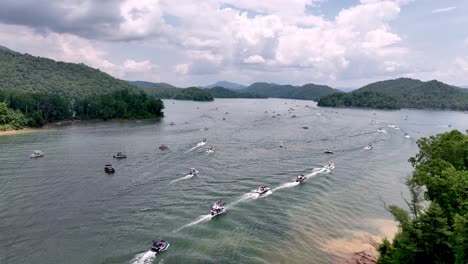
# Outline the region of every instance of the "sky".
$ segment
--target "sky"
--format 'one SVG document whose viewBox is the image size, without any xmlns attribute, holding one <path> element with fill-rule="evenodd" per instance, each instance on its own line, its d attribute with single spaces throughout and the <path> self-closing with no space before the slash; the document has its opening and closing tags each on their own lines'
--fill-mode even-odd
<svg viewBox="0 0 468 264">
<path fill-rule="evenodd" d="M 0 44 L 18 52 L 70 62 L 83 63 L 121 79 L 169 83 L 182 87 L 205 85 L 224 80 L 248 85 L 258 81 L 300 85 L 308 83 L 325 84 L 336 87 L 358 87 L 374 81 L 404 77 L 431 80 L 436 79 L 453 85 L 468 86 L 468 0 L 196 0 L 1 0 L 0 5 Z"/>
</svg>

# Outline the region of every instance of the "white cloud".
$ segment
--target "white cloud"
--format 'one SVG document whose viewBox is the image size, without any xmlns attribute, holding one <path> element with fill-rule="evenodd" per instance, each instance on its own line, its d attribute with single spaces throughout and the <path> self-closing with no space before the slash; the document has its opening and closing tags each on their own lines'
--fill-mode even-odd
<svg viewBox="0 0 468 264">
<path fill-rule="evenodd" d="M 456 9 L 456 6 L 451 6 L 449 7 L 448 7 L 437 9 L 432 10 L 433 15 L 434 14 L 441 13 L 449 12 L 452 11 Z"/>
<path fill-rule="evenodd" d="M 244 59 L 243 62 L 249 64 L 260 64 L 265 63 L 265 61 L 263 57 L 259 55 L 252 55 L 254 56 L 250 56 Z"/>
</svg>

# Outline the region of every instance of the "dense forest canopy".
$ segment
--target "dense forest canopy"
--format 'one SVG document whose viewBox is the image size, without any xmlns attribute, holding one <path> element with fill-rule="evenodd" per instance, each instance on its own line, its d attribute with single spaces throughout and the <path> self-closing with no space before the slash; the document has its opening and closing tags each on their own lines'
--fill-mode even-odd
<svg viewBox="0 0 468 264">
<path fill-rule="evenodd" d="M 404 201 L 408 204 L 408 211 L 393 205 L 387 208 L 393 215 L 395 219 L 399 224 L 399 231 L 392 242 L 385 240 L 379 247 L 380 257 L 377 263 L 382 264 L 418 263 L 437 264 L 451 263 L 462 264 L 468 263 L 468 136 L 455 130 L 449 132 L 421 139 L 417 141 L 420 150 L 418 154 L 409 160 L 415 169 L 412 175 L 406 180 L 406 184 L 409 189 L 410 198 Z"/>
<path fill-rule="evenodd" d="M 7 50 L 0 49 L 0 89 L 5 90 L 13 90 L 22 91 L 31 94 L 33 93 L 61 95 L 70 99 L 78 99 L 125 89 L 130 90 L 139 90 L 135 86 L 131 85 L 125 81 L 119 80 L 97 69 L 92 68 L 82 64 L 60 62 L 45 58 L 36 57 Z"/>
<path fill-rule="evenodd" d="M 274 98 L 298 99 L 309 100 L 318 100 L 322 96 L 331 94 L 336 93 L 342 93 L 338 90 L 325 85 L 307 84 L 302 86 L 284 85 L 275 84 L 271 83 L 257 82 L 244 89 L 238 91 L 251 93 L 256 94 L 267 97 Z"/>
<path fill-rule="evenodd" d="M 133 90 L 118 90 L 110 93 L 87 97 L 76 101 L 72 101 L 61 95 L 51 94 L 26 93 L 19 91 L 6 91 L 0 90 L 0 102 L 2 102 L 3 115 L 9 117 L 0 117 L 0 130 L 18 129 L 26 126 L 33 127 L 40 127 L 50 122 L 77 119 L 83 120 L 90 119 L 102 119 L 104 120 L 116 118 L 125 119 L 133 119 L 154 118 L 163 116 L 163 112 L 164 106 L 162 101 L 151 97 L 142 91 L 136 92 Z"/>
<path fill-rule="evenodd" d="M 333 94 L 321 97 L 318 103 L 319 106 L 344 107 L 360 107 L 390 109 L 410 108 L 423 109 L 439 109 L 468 110 L 468 90 L 459 87 L 451 86 L 435 80 L 426 82 L 407 78 L 399 78 L 399 79 L 383 81 L 370 84 L 346 94 Z"/>
<path fill-rule="evenodd" d="M 267 97 L 256 94 L 247 92 L 235 91 L 218 86 L 206 90 L 215 98 L 265 98 Z"/>
<path fill-rule="evenodd" d="M 162 110 L 164 106 L 161 100 L 149 96 L 140 89 L 121 80 L 116 79 L 105 73 L 82 64 L 58 62 L 49 59 L 36 57 L 26 54 L 22 54 L 0 47 L 0 130 L 18 129 L 26 126 L 39 127 L 51 122 L 76 119 L 145 118 L 159 117 L 163 115 Z"/>
<path fill-rule="evenodd" d="M 169 84 L 165 83 L 155 83 L 140 81 L 131 81 L 128 83 L 135 85 L 139 87 L 145 91 L 150 95 L 157 98 L 166 99 L 184 100 L 203 101 L 213 101 L 213 97 L 207 90 L 194 87 L 186 88 L 178 88 Z"/>
</svg>

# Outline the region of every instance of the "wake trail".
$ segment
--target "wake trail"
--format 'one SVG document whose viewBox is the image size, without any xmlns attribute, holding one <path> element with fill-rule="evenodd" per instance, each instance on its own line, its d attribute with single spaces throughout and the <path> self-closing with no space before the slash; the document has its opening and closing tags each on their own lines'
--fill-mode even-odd
<svg viewBox="0 0 468 264">
<path fill-rule="evenodd" d="M 133 264 L 149 264 L 153 263 L 154 260 L 156 255 L 156 252 L 148 251 L 136 255 L 131 261 L 130 263 Z"/>
<path fill-rule="evenodd" d="M 200 223 L 211 219 L 212 218 L 211 214 L 206 214 L 208 215 L 202 215 L 196 220 L 176 230 L 176 232 L 177 232 L 183 229 Z"/>
<path fill-rule="evenodd" d="M 187 153 L 196 149 L 200 147 L 205 145 L 207 143 L 205 142 L 200 142 L 198 143 L 193 147 L 185 152 L 186 153 Z"/>
<path fill-rule="evenodd" d="M 182 180 L 189 179 L 195 176 L 194 174 L 191 175 L 189 174 L 185 176 L 174 180 L 168 183 L 171 184 Z"/>
</svg>

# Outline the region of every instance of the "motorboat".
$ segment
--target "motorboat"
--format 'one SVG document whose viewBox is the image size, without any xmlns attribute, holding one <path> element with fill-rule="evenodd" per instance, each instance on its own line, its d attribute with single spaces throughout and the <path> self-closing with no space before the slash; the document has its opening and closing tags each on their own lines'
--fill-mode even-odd
<svg viewBox="0 0 468 264">
<path fill-rule="evenodd" d="M 30 156 L 30 158 L 35 158 L 44 157 L 45 153 L 39 150 L 35 150 Z"/>
<path fill-rule="evenodd" d="M 160 146 L 159 147 L 160 150 L 166 150 L 170 148 L 166 145 L 164 144 L 163 144 Z"/>
<path fill-rule="evenodd" d="M 365 147 L 364 148 L 365 150 L 369 150 L 373 149 L 373 145 L 371 144 L 369 144 Z"/>
<path fill-rule="evenodd" d="M 226 203 L 219 200 L 212 205 L 211 210 L 211 216 L 217 216 L 226 213 L 227 211 L 226 206 L 225 208 Z"/>
<path fill-rule="evenodd" d="M 327 149 L 323 152 L 326 154 L 334 154 L 334 152 L 332 150 L 328 149 Z"/>
<path fill-rule="evenodd" d="M 171 122 L 170 125 L 173 126 L 176 124 L 173 122 Z"/>
<path fill-rule="evenodd" d="M 258 187 L 255 191 L 255 193 L 259 193 L 257 194 L 262 195 L 272 190 L 270 189 L 272 188 L 265 186 L 262 186 Z"/>
<path fill-rule="evenodd" d="M 115 170 L 111 164 L 107 164 L 104 169 L 106 173 L 114 173 L 115 171 Z"/>
<path fill-rule="evenodd" d="M 300 174 L 302 175 L 298 175 L 296 178 L 296 182 L 300 183 L 304 183 L 307 179 L 304 175 Z"/>
<path fill-rule="evenodd" d="M 324 168 L 330 171 L 334 169 L 335 167 L 335 166 L 334 162 L 330 161 L 327 165 L 324 166 Z"/>
<path fill-rule="evenodd" d="M 171 244 L 164 240 L 156 241 L 153 240 L 153 243 L 150 249 L 152 252 L 156 252 L 157 253 L 165 251 L 169 248 L 170 245 Z"/>
<path fill-rule="evenodd" d="M 113 155 L 114 158 L 118 158 L 119 159 L 123 158 L 127 158 L 126 154 L 125 154 L 122 152 L 117 152 L 117 154 Z"/>
<path fill-rule="evenodd" d="M 209 146 L 211 147 L 208 147 L 207 152 L 206 150 L 207 154 L 211 154 L 215 152 L 215 148 L 213 146 Z"/>
<path fill-rule="evenodd" d="M 387 126 L 390 128 L 394 128 L 393 129 L 399 130 L 399 127 L 395 125 L 392 124 Z"/>
<path fill-rule="evenodd" d="M 194 168 L 190 168 L 189 171 L 189 175 L 197 176 L 198 175 L 198 171 Z"/>
<path fill-rule="evenodd" d="M 405 133 L 404 137 L 406 138 L 410 138 L 409 134 Z"/>
</svg>

